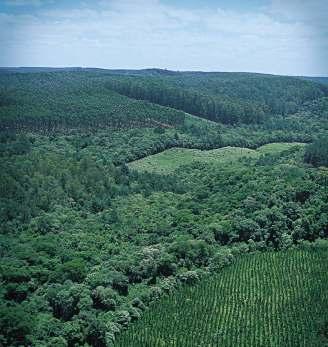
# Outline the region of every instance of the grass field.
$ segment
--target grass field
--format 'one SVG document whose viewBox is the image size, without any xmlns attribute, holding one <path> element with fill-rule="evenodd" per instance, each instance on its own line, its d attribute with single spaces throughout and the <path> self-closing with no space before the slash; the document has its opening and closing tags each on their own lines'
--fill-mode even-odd
<svg viewBox="0 0 328 347">
<path fill-rule="evenodd" d="M 296 143 L 272 143 L 260 147 L 256 150 L 238 147 L 227 147 L 211 150 L 203 150 L 179 148 L 175 148 L 169 149 L 157 154 L 149 156 L 139 160 L 130 163 L 129 166 L 131 169 L 135 169 L 139 171 L 146 171 L 160 173 L 171 173 L 180 166 L 192 163 L 196 161 L 201 162 L 217 162 L 221 164 L 226 164 L 234 162 L 242 158 L 248 157 L 249 158 L 257 158 L 264 154 L 272 154 L 281 152 L 295 146 L 304 146 L 304 144 Z"/>
<path fill-rule="evenodd" d="M 293 147 L 298 146 L 304 147 L 306 145 L 303 143 L 299 143 L 295 142 L 293 143 L 272 143 L 264 145 L 258 148 L 256 151 L 262 154 L 267 154 L 265 153 L 272 154 L 279 153 L 289 149 Z"/>
<path fill-rule="evenodd" d="M 185 287 L 174 294 L 164 298 L 149 309 L 142 318 L 125 331 L 116 342 L 115 347 L 194 347 L 198 346 L 215 347 L 321 347 L 328 345 L 328 336 L 323 334 L 323 327 L 328 324 L 328 276 L 327 272 L 328 250 L 325 246 L 314 250 L 294 250 L 247 255 L 240 258 L 231 266 L 194 287 Z"/>
</svg>

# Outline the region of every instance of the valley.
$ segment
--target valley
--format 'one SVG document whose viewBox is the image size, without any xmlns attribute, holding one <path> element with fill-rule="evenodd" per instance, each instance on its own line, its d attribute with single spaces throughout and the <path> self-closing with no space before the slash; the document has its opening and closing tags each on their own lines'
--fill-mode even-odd
<svg viewBox="0 0 328 347">
<path fill-rule="evenodd" d="M 327 169 L 328 165 L 328 90 L 325 84 L 293 77 L 246 73 L 180 72 L 156 69 L 135 70 L 75 69 L 0 69 L 0 271 L 0 346 L 84 347 L 139 346 L 159 347 L 234 346 L 324 346 L 327 342 L 327 297 L 326 274 L 328 223 Z"/>
</svg>

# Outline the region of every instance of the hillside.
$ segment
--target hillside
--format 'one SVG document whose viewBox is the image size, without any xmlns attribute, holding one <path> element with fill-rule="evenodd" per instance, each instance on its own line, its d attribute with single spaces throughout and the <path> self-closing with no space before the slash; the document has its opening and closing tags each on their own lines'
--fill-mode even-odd
<svg viewBox="0 0 328 347">
<path fill-rule="evenodd" d="M 290 347 L 295 346 L 324 347 L 328 341 L 328 337 L 324 332 L 328 309 L 328 293 L 326 285 L 328 278 L 325 266 L 328 260 L 327 245 L 321 249 L 294 250 L 280 253 L 255 254 L 239 258 L 230 267 L 226 268 L 218 275 L 207 279 L 193 287 L 186 286 L 175 294 L 164 298 L 147 312 L 141 320 L 133 324 L 118 340 L 115 346 L 122 347 L 162 347 L 166 346 L 185 347 L 202 345 L 227 347 L 242 346 Z"/>
<path fill-rule="evenodd" d="M 242 123 L 249 124 L 262 122 L 269 114 L 273 115 L 277 114 L 285 115 L 297 112 L 303 103 L 328 95 L 328 90 L 325 86 L 290 77 L 244 73 L 217 73 L 187 72 L 175 72 L 152 70 L 147 70 L 142 73 L 110 79 L 107 84 L 108 87 L 124 95 L 138 99 L 147 100 L 165 106 L 169 106 L 208 119 L 228 124 L 235 124 Z"/>
<path fill-rule="evenodd" d="M 328 77 L 300 77 L 303 79 L 316 82 L 317 83 L 319 83 L 327 85 L 328 83 Z"/>
<path fill-rule="evenodd" d="M 101 75 L 97 73 L 61 72 L 49 72 L 51 73 L 23 74 L 0 74 L 0 130 L 28 130 L 46 132 L 90 129 L 102 127 L 113 129 L 121 129 L 138 127 L 167 126 L 183 124 L 184 118 L 183 113 L 145 102 L 133 100 L 120 95 L 105 88 Z"/>
<path fill-rule="evenodd" d="M 182 112 L 174 111 L 173 109 L 184 111 L 197 116 L 226 124 L 251 124 L 262 123 L 268 119 L 269 115 L 277 115 L 284 116 L 295 113 L 300 110 L 302 105 L 324 96 L 328 95 L 328 89 L 324 86 L 295 78 L 256 74 L 240 73 L 221 73 L 175 72 L 153 69 L 136 71 L 125 70 L 79 69 L 17 68 L 12 71 L 20 71 L 25 73 L 13 73 L 10 69 L 0 75 L 0 130 L 9 129 L 14 126 L 25 127 L 29 129 L 48 131 L 61 129 L 90 128 L 102 126 L 118 129 L 145 126 L 173 126 L 183 124 L 184 116 Z M 125 97 L 148 101 L 150 102 L 136 101 Z M 154 104 L 171 107 L 169 109 L 154 105 Z M 31 71 L 41 71 L 36 73 L 27 73 Z"/>
<path fill-rule="evenodd" d="M 318 84 L 293 78 L 255 74 L 181 72 L 153 69 L 136 71 L 128 70 L 76 69 L 66 70 L 38 69 L 0 73 L 0 255 L 0 346 L 83 346 L 110 347 L 124 330 L 147 311 L 150 315 L 153 305 L 162 297 L 190 283 L 205 280 L 208 273 L 217 274 L 220 253 L 233 251 L 236 258 L 242 253 L 282 251 L 328 237 L 327 164 L 327 100 L 325 88 Z M 203 101 L 213 100 L 228 109 L 214 117 L 202 112 L 186 112 L 186 106 L 204 106 Z M 246 104 L 261 111 L 261 119 L 244 118 Z M 118 85 L 131 86 L 128 93 L 112 89 Z M 235 106 L 244 116 L 236 118 Z M 274 112 L 273 102 L 281 108 Z M 291 109 L 290 103 L 295 103 L 298 107 Z M 178 103 L 171 103 L 173 95 Z"/>
</svg>

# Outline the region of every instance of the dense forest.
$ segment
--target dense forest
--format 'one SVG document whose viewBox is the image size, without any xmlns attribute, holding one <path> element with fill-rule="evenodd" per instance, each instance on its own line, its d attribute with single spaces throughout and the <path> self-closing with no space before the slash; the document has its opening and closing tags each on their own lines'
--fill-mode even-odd
<svg viewBox="0 0 328 347">
<path fill-rule="evenodd" d="M 0 74 L 0 129 L 21 131 L 30 130 L 46 133 L 57 131 L 79 130 L 83 129 L 88 130 L 104 127 L 112 129 L 120 129 L 140 127 L 155 127 L 159 126 L 168 127 L 174 125 L 183 124 L 184 114 L 178 111 L 157 106 L 146 102 L 132 100 L 109 91 L 105 87 L 101 76 L 93 73 L 90 77 L 84 73 L 77 73 L 61 72 L 59 73 L 44 73 L 36 74 L 31 78 L 31 74 Z"/>
<path fill-rule="evenodd" d="M 289 77 L 235 73 L 177 73 L 159 70 L 146 70 L 141 74 L 119 74 L 119 72 L 102 70 L 73 72 L 60 70 L 60 72 L 42 72 L 34 74 L 24 73 L 0 73 L 0 126 L 2 130 L 14 128 L 18 130 L 23 129 L 41 130 L 45 131 L 105 127 L 115 129 L 156 126 L 165 127 L 183 125 L 185 115 L 182 111 L 217 122 L 228 124 L 254 124 L 266 122 L 269 115 L 284 116 L 300 111 L 303 105 L 320 99 L 312 108 L 326 108 L 328 88 L 324 85 Z"/>
<path fill-rule="evenodd" d="M 140 317 L 151 304 L 179 287 L 203 281 L 208 275 L 216 273 L 239 254 L 284 250 L 328 237 L 328 214 L 327 133 L 328 127 L 327 88 L 320 84 L 295 78 L 255 74 L 213 73 L 181 73 L 162 70 L 125 71 L 71 69 L 67 70 L 18 73 L 7 71 L 0 74 L 0 147 L 1 165 L 0 224 L 1 285 L 0 294 L 0 346 L 112 346 L 119 333 Z M 237 146 L 234 152 L 228 150 L 223 162 L 213 161 L 211 156 L 183 164 L 171 171 L 156 172 L 138 169 L 133 162 L 171 148 L 209 150 Z M 275 143 L 293 143 L 287 148 Z M 271 143 L 264 151 L 258 147 Z"/>
<path fill-rule="evenodd" d="M 282 77 L 266 75 L 258 75 L 242 73 L 231 74 L 227 73 L 168 73 L 153 77 L 127 76 L 109 80 L 106 85 L 110 88 L 124 95 L 138 99 L 150 101 L 161 105 L 175 108 L 200 117 L 227 124 L 235 124 L 242 123 L 249 124 L 262 122 L 269 114 L 278 115 L 284 115 L 295 113 L 303 103 L 327 95 L 328 90 L 326 86 L 314 84 L 288 77 Z"/>
</svg>

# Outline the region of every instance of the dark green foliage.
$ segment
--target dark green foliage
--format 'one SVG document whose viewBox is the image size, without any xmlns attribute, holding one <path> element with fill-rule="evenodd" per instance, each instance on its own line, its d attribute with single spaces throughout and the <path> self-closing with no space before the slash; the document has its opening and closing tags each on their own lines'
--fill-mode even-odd
<svg viewBox="0 0 328 347">
<path fill-rule="evenodd" d="M 26 344 L 26 335 L 30 333 L 34 323 L 34 320 L 30 313 L 21 305 L 10 305 L 12 306 L 1 305 L 0 308 L 0 344 L 6 346 L 20 346 Z"/>
<path fill-rule="evenodd" d="M 23 74 L 6 74 L 0 75 L 0 131 L 23 131 L 30 130 L 44 133 L 63 132 L 69 132 L 79 130 L 90 130 L 102 127 L 113 129 L 126 129 L 138 127 L 169 127 L 173 125 L 183 124 L 184 118 L 183 113 L 145 102 L 132 100 L 109 91 L 104 85 L 108 77 L 93 73 L 72 73 L 61 72 L 57 73 Z"/>
<path fill-rule="evenodd" d="M 106 287 L 99 286 L 93 290 L 92 295 L 93 300 L 95 308 L 107 310 L 114 310 L 118 305 L 118 300 L 119 302 L 118 296 L 114 290 L 110 288 Z"/>
<path fill-rule="evenodd" d="M 324 137 L 320 137 L 306 148 L 305 154 L 304 157 L 305 162 L 309 163 L 315 166 L 328 166 L 328 137 L 326 136 Z"/>
<path fill-rule="evenodd" d="M 311 113 L 322 118 L 328 119 L 328 97 L 323 97 L 321 98 L 315 99 L 315 100 L 309 103 L 306 103 L 305 106 Z"/>
<path fill-rule="evenodd" d="M 188 240 L 184 241 L 178 241 L 172 244 L 169 251 L 174 254 L 176 258 L 184 263 L 184 265 L 190 268 L 193 264 L 202 265 L 206 265 L 208 261 L 211 254 L 211 250 L 209 246 L 205 241 L 199 240 Z"/>
<path fill-rule="evenodd" d="M 175 108 L 208 119 L 228 124 L 244 123 L 249 124 L 262 122 L 270 114 L 278 114 L 283 115 L 295 113 L 303 103 L 328 94 L 327 88 L 294 78 L 264 75 L 233 73 L 203 73 L 183 72 L 157 76 L 137 77 L 138 76 L 129 77 L 119 76 L 111 79 L 105 84 L 110 88 L 124 95 L 141 100 L 147 100 L 154 103 Z"/>
<path fill-rule="evenodd" d="M 183 284 L 192 285 L 203 281 L 204 273 L 220 270 L 233 261 L 235 254 L 268 249 L 285 250 L 303 240 L 311 241 L 328 236 L 327 182 L 323 172 L 303 163 L 304 151 L 300 145 L 275 154 L 270 152 L 259 157 L 225 158 L 224 165 L 213 162 L 196 162 L 182 166 L 169 173 L 135 172 L 129 162 L 175 147 L 206 149 L 234 146 L 254 148 L 266 143 L 292 141 L 308 142 L 326 132 L 326 122 L 320 114 L 310 118 L 309 105 L 293 116 L 268 116 L 259 124 L 234 126 L 218 124 L 146 102 L 131 100 L 107 89 L 108 80 L 125 80 L 119 72 L 72 72 L 1 75 L 0 121 L 2 129 L 0 140 L 0 228 L 1 284 L 0 344 L 18 346 L 111 346 L 116 336 L 154 302 Z M 202 75 L 192 74 L 179 86 L 176 74 L 156 70 L 143 73 L 155 77 L 148 82 L 150 87 L 160 75 L 163 85 L 202 95 L 225 94 L 229 105 L 264 104 L 257 83 L 276 87 L 288 81 L 288 98 L 299 104 L 323 93 L 316 85 L 285 79 L 247 75 Z M 288 101 L 277 89 L 266 95 L 268 103 L 277 98 L 279 106 Z M 245 90 L 254 85 L 254 101 Z M 312 148 L 324 147 L 316 142 L 306 148 L 306 154 Z M 241 85 L 234 96 L 233 89 L 237 82 Z M 199 81 L 205 82 L 204 89 L 200 90 Z M 297 101 L 296 90 L 302 95 Z"/>
<path fill-rule="evenodd" d="M 165 254 L 159 259 L 157 267 L 157 274 L 161 276 L 161 275 L 165 277 L 174 275 L 176 272 L 177 266 L 175 263 L 175 259 L 174 257 L 169 255 L 170 254 Z"/>
<path fill-rule="evenodd" d="M 3 288 L 1 293 L 3 303 L 9 307 L 22 307 L 28 316 L 33 314 L 35 318 L 22 327 L 19 333 L 6 325 L 6 339 L 25 344 L 87 344 L 106 346 L 121 328 L 139 317 L 141 310 L 164 294 L 173 290 L 179 283 L 194 284 L 202 279 L 199 269 L 219 270 L 231 262 L 231 252 L 220 247 L 244 240 L 250 247 L 286 249 L 301 239 L 314 240 L 328 235 L 327 202 L 325 196 L 325 182 L 319 173 L 302 165 L 302 153 L 301 149 L 284 151 L 280 156 L 267 154 L 264 159 L 245 158 L 222 167 L 209 163 L 195 163 L 179 168 L 172 176 L 135 172 L 125 166 L 115 167 L 107 158 L 107 143 L 101 147 L 93 144 L 82 149 L 78 146 L 86 137 L 74 137 L 74 146 L 71 138 L 59 137 L 51 141 L 39 136 L 33 136 L 32 150 L 24 154 L 3 156 L 3 179 L 13 183 L 3 185 L 2 205 L 9 213 L 2 214 L 2 230 L 5 234 L 0 238 L 2 261 L 1 269 Z"/>
<path fill-rule="evenodd" d="M 115 289 L 121 295 L 122 295 L 126 296 L 128 293 L 128 286 L 129 282 L 127 277 L 121 273 L 117 272 L 115 272 L 110 275 L 112 275 L 111 284 L 114 290 Z"/>
<path fill-rule="evenodd" d="M 217 275 L 213 275 L 193 287 L 185 286 L 176 293 L 162 299 L 148 311 L 142 319 L 123 332 L 116 342 L 116 347 L 156 347 L 165 346 L 188 347 L 204 345 L 209 346 L 266 346 L 275 347 L 309 346 L 318 347 L 325 346 L 327 342 L 327 318 L 328 300 L 326 284 L 328 280 L 325 268 L 328 257 L 327 245 L 323 248 L 287 251 L 278 253 L 255 254 L 240 257 L 234 264 Z M 271 332 L 271 327 L 278 327 L 280 328 Z"/>
<path fill-rule="evenodd" d="M 288 115 L 300 110 L 302 105 L 307 102 L 316 113 L 323 111 L 325 97 L 319 102 L 313 101 L 328 94 L 327 88 L 322 85 L 300 80 L 295 78 L 255 74 L 223 73 L 187 73 L 155 74 L 144 72 L 137 76 L 132 71 L 123 74 L 98 70 L 82 71 L 71 71 L 43 72 L 31 74 L 10 73 L 0 74 L 0 131 L 22 131 L 30 130 L 45 133 L 93 130 L 102 127 L 114 129 L 125 129 L 143 127 L 155 127 L 157 132 L 163 132 L 158 129 L 184 125 L 185 114 L 181 110 L 208 119 L 227 124 L 243 123 L 248 124 L 260 123 L 267 119 L 269 115 Z M 111 89 L 134 99 L 147 100 L 151 102 L 137 101 L 123 96 L 111 91 Z M 161 107 L 157 105 L 168 106 L 172 108 Z"/>
<path fill-rule="evenodd" d="M 328 77 L 315 77 L 301 76 L 303 77 L 299 77 L 306 80 L 314 81 L 318 83 L 325 84 L 323 85 L 328 85 Z"/>
<path fill-rule="evenodd" d="M 80 282 L 85 278 L 86 274 L 86 264 L 84 260 L 76 258 L 74 259 L 66 262 L 62 264 L 57 271 L 61 273 L 62 273 L 63 277 L 60 281 L 64 281 L 65 279 L 69 279 L 76 282 Z"/>
</svg>

